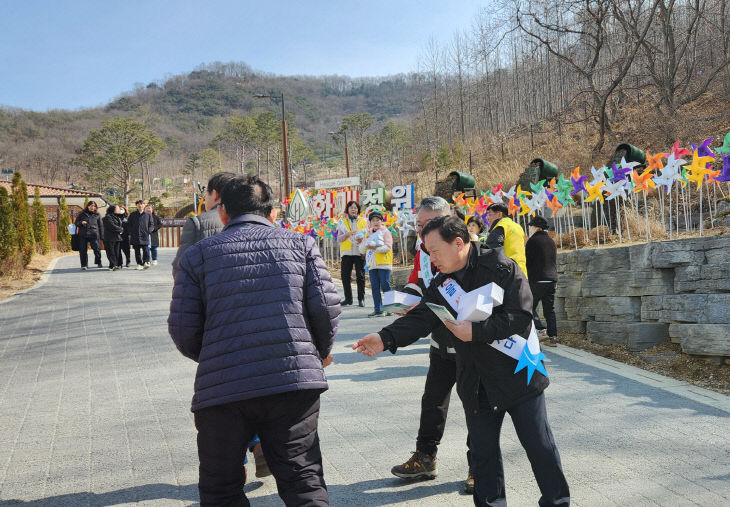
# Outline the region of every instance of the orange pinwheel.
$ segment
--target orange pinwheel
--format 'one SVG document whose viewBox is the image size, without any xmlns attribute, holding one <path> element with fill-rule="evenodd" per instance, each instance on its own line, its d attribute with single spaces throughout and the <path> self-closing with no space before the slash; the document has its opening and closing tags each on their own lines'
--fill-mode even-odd
<svg viewBox="0 0 730 507">
<path fill-rule="evenodd" d="M 514 215 L 521 210 L 521 206 L 517 206 L 514 202 L 514 199 L 510 199 L 508 203 L 508 214 L 510 215 Z M 521 201 L 520 204 L 522 204 Z"/>
<path fill-rule="evenodd" d="M 648 171 L 652 171 L 656 169 L 660 170 L 664 168 L 662 161 L 662 158 L 666 155 L 660 152 L 653 156 L 647 151 L 646 154 L 648 164 L 647 169 Z"/>
<path fill-rule="evenodd" d="M 647 169 L 640 175 L 636 170 L 632 171 L 631 176 L 633 181 L 635 185 L 633 191 L 637 193 L 643 191 L 648 193 L 650 187 L 655 189 L 655 185 L 652 179 L 653 175 L 652 171 Z"/>
<path fill-rule="evenodd" d="M 555 196 L 554 197 L 553 195 L 552 200 L 548 199 L 547 206 L 552 210 L 552 214 L 551 217 L 555 217 L 556 214 L 563 206 Z"/>
<path fill-rule="evenodd" d="M 461 207 L 466 206 L 466 202 L 464 198 L 465 193 L 462 193 L 455 197 L 454 200 L 455 205 Z"/>
<path fill-rule="evenodd" d="M 571 174 L 571 177 L 576 180 L 578 180 L 580 177 L 580 168 L 579 166 L 575 168 Z"/>
<path fill-rule="evenodd" d="M 558 190 L 555 177 L 554 177 L 550 180 L 548 188 L 546 187 L 549 192 L 554 193 Z"/>
</svg>

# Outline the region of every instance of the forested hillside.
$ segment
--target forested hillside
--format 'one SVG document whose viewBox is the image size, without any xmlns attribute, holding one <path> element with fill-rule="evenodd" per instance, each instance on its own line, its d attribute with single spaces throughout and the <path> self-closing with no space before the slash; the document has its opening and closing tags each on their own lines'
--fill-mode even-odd
<svg viewBox="0 0 730 507">
<path fill-rule="evenodd" d="M 372 115 L 372 128 L 378 128 L 393 120 L 406 124 L 418 109 L 416 83 L 407 75 L 356 79 L 340 76 L 313 77 L 309 76 L 284 77 L 253 72 L 245 63 L 215 63 L 203 66 L 188 74 L 173 76 L 163 81 L 137 85 L 135 90 L 124 94 L 104 107 L 74 111 L 57 110 L 41 113 L 0 107 L 0 165 L 21 170 L 29 181 L 51 184 L 87 184 L 86 169 L 75 164 L 77 150 L 81 147 L 90 130 L 100 128 L 103 120 L 123 116 L 145 121 L 167 146 L 157 157 L 152 170 L 155 177 L 170 177 L 194 171 L 199 154 L 210 147 L 217 135 L 224 138 L 230 118 L 265 116 L 271 125 L 271 157 L 275 155 L 281 111 L 281 101 L 255 95 L 283 96 L 290 130 L 311 150 L 310 162 L 342 156 L 342 139 L 337 143 L 329 133 L 340 129 L 344 117 L 357 113 Z M 218 162 L 222 167 L 254 164 L 254 150 L 242 157 L 222 141 L 216 148 L 222 160 Z"/>
</svg>

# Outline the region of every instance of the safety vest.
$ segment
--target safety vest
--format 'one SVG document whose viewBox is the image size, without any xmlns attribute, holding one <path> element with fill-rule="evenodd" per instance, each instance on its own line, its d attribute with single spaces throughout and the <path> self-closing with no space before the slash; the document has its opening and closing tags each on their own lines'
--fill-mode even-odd
<svg viewBox="0 0 730 507">
<path fill-rule="evenodd" d="M 519 266 L 526 278 L 527 277 L 524 232 L 521 226 L 508 217 L 505 217 L 499 220 L 496 227 L 502 227 L 505 235 L 504 245 L 505 255 L 515 261 Z"/>
<path fill-rule="evenodd" d="M 341 251 L 349 251 L 353 248 L 351 239 L 347 239 L 341 243 Z M 367 221 L 362 217 L 357 218 L 357 231 L 359 231 L 367 228 Z M 346 229 L 349 233 L 351 230 L 351 223 L 348 215 L 345 215 L 342 219 Z"/>
<path fill-rule="evenodd" d="M 382 253 L 376 252 L 373 250 L 369 250 L 366 254 L 366 264 L 369 269 L 373 268 L 377 265 L 392 265 L 393 261 L 393 252 L 392 247 L 388 252 Z M 367 241 L 367 238 L 364 240 Z"/>
</svg>

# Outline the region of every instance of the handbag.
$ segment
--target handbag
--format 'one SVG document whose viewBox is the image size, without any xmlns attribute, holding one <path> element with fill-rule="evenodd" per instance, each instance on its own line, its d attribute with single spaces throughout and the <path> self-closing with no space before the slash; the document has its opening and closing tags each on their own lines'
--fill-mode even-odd
<svg viewBox="0 0 730 507">
<path fill-rule="evenodd" d="M 72 235 L 71 236 L 71 247 L 72 251 L 79 251 L 80 243 L 78 234 L 74 234 Z"/>
</svg>

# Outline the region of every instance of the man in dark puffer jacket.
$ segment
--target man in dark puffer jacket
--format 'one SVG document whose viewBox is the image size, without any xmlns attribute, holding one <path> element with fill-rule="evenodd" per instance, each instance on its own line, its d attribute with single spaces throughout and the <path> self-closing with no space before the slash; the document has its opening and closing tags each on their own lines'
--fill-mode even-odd
<svg viewBox="0 0 730 507">
<path fill-rule="evenodd" d="M 279 494 L 287 505 L 329 505 L 317 432 L 320 394 L 328 388 L 323 368 L 333 360 L 330 352 L 335 338 L 340 311 L 339 297 L 313 239 L 308 236 L 275 227 L 265 218 L 271 214 L 273 195 L 270 187 L 254 176 L 237 176 L 229 181 L 222 190 L 219 211 L 225 230 L 192 246 L 183 255 L 176 273 L 169 319 L 169 332 L 181 353 L 199 363 L 192 406 L 197 430 L 200 465 L 199 486 L 201 505 L 248 505 L 243 490 L 243 459 L 245 448 L 255 432 L 259 434 L 266 459 L 277 482 Z"/>
</svg>

